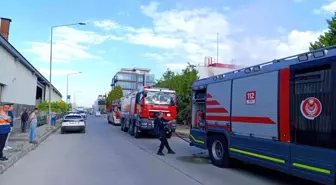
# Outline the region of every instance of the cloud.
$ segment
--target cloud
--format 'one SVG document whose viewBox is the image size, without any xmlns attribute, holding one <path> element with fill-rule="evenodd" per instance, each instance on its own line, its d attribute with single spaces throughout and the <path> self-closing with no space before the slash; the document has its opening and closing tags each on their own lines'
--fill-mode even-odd
<svg viewBox="0 0 336 185">
<path fill-rule="evenodd" d="M 114 35 L 101 35 L 97 33 L 90 31 L 86 31 L 78 30 L 74 28 L 70 27 L 58 27 L 60 28 L 55 28 L 53 36 L 53 62 L 63 63 L 67 63 L 71 61 L 78 60 L 86 59 L 97 60 L 101 60 L 101 57 L 90 53 L 89 50 L 90 46 L 100 44 L 107 40 L 122 40 L 122 38 Z M 29 53 L 33 54 L 36 60 L 45 62 L 49 62 L 50 52 L 50 43 L 46 42 L 30 42 L 30 48 L 24 50 L 25 53 Z"/>
<path fill-rule="evenodd" d="M 143 56 L 147 58 L 152 59 L 159 61 L 163 60 L 164 59 L 162 55 L 154 53 L 144 53 Z"/>
<path fill-rule="evenodd" d="M 134 32 L 134 33 L 127 34 L 128 43 L 129 42 L 135 44 L 142 45 L 146 45 L 152 47 L 162 48 L 167 49 L 175 48 L 182 42 L 180 39 L 163 36 L 156 34 L 153 30 L 149 29 L 140 29 L 135 31 Z"/>
<path fill-rule="evenodd" d="M 134 44 L 146 46 L 158 49 L 158 53 L 147 53 L 143 54 L 144 57 L 159 62 L 164 62 L 166 67 L 172 69 L 180 70 L 189 62 L 192 64 L 204 64 L 204 56 L 216 56 L 217 46 L 217 33 L 219 33 L 218 44 L 220 62 L 227 63 L 234 61 L 240 65 L 250 65 L 296 54 L 307 51 L 309 47 L 309 43 L 316 40 L 323 30 L 310 31 L 308 30 L 288 30 L 281 26 L 273 29 L 277 31 L 278 36 L 270 37 L 259 36 L 248 32 L 252 29 L 243 29 L 243 20 L 232 21 L 228 17 L 226 11 L 219 12 L 213 9 L 207 7 L 190 9 L 172 9 L 163 11 L 159 11 L 159 2 L 152 2 L 140 7 L 142 13 L 152 19 L 152 26 L 138 28 L 114 23 L 120 26 L 116 29 L 124 34 L 123 41 Z M 246 14 L 238 16 L 246 18 Z M 252 19 L 251 15 L 247 15 Z"/>
<path fill-rule="evenodd" d="M 103 20 L 99 21 L 94 21 L 93 24 L 98 27 L 103 28 L 106 30 L 110 30 L 112 29 L 119 28 L 119 26 L 115 21 L 109 20 Z"/>
<path fill-rule="evenodd" d="M 180 57 L 184 57 L 186 61 L 179 63 L 167 63 L 166 66 L 170 68 L 179 68 L 188 61 L 194 64 L 203 63 L 204 56 L 212 56 L 216 55 L 217 32 L 219 32 L 219 57 L 221 61 L 227 63 L 235 59 L 239 64 L 250 65 L 259 62 L 266 62 L 263 60 L 269 60 L 299 53 L 307 50 L 310 42 L 316 40 L 323 31 L 302 31 L 294 30 L 286 34 L 286 30 L 280 26 L 278 30 L 283 36 L 275 38 L 267 38 L 255 36 L 250 36 L 247 34 L 243 36 L 236 32 L 234 23 L 230 23 L 226 15 L 215 11 L 209 8 L 204 8 L 185 10 L 176 10 L 178 9 L 160 12 L 158 10 L 159 3 L 153 2 L 148 5 L 141 7 L 143 13 L 153 19 L 153 30 L 159 35 L 180 40 L 174 48 L 176 52 L 180 53 Z M 147 39 L 147 45 L 150 39 Z"/>
<path fill-rule="evenodd" d="M 314 9 L 313 12 L 315 14 L 323 14 L 321 13 L 330 14 L 334 14 L 336 10 L 336 1 L 334 0 L 328 0 L 328 2 L 324 4 L 318 9 Z"/>
</svg>

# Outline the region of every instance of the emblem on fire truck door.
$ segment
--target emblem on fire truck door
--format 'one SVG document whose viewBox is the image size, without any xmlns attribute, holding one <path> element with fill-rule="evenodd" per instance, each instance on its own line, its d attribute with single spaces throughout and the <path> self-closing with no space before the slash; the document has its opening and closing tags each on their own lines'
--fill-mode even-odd
<svg viewBox="0 0 336 185">
<path fill-rule="evenodd" d="M 309 97 L 301 102 L 300 109 L 301 112 L 304 117 L 310 120 L 313 120 L 321 114 L 322 110 L 322 105 L 320 101 L 317 98 L 313 97 Z"/>
</svg>

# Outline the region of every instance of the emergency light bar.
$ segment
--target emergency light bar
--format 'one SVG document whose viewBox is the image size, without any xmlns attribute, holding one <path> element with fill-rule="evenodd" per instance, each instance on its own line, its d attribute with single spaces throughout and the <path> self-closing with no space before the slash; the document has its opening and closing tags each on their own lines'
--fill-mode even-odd
<svg viewBox="0 0 336 185">
<path fill-rule="evenodd" d="M 254 66 L 253 69 L 254 73 L 255 72 L 259 71 L 261 67 L 258 65 L 259 66 Z"/>
<path fill-rule="evenodd" d="M 197 81 L 195 89 L 199 88 L 198 87 L 198 84 L 202 84 L 203 82 L 202 81 L 212 80 L 215 81 L 221 80 L 227 77 L 229 78 L 237 73 L 243 73 L 247 74 L 253 72 L 259 72 L 263 67 L 271 65 L 276 64 L 280 66 L 278 63 L 285 62 L 283 66 L 296 64 L 297 63 L 304 62 L 315 59 L 329 57 L 336 56 L 336 45 L 332 45 L 334 46 L 331 46 L 320 49 L 314 51 L 310 51 L 296 55 L 294 55 L 279 59 L 274 59 L 273 61 L 262 63 L 258 65 L 240 69 L 229 72 L 219 75 L 206 78 L 198 80 Z"/>
<path fill-rule="evenodd" d="M 323 50 L 314 52 L 313 53 L 314 58 L 319 58 L 325 56 L 325 50 Z"/>
<path fill-rule="evenodd" d="M 308 54 L 302 54 L 304 55 L 299 55 L 298 58 L 299 61 L 307 61 L 308 59 Z"/>
<path fill-rule="evenodd" d="M 250 68 L 246 68 L 244 71 L 246 72 L 244 73 L 250 73 L 251 71 L 251 69 Z"/>
</svg>

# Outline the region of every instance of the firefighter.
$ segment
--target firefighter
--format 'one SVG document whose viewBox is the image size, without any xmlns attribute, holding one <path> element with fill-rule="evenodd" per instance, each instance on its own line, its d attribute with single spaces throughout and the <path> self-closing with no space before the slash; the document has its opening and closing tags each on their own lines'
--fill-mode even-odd
<svg viewBox="0 0 336 185">
<path fill-rule="evenodd" d="M 165 131 L 165 127 L 167 123 L 164 122 L 168 122 L 169 125 L 171 122 L 171 121 L 169 122 L 165 119 L 163 117 L 163 112 L 159 112 L 159 114 L 157 118 L 155 119 L 154 124 L 155 125 L 157 129 L 157 133 L 160 140 L 161 141 L 159 149 L 157 153 L 157 155 L 164 156 L 163 152 L 164 147 L 166 147 L 168 151 L 168 154 L 175 154 L 175 153 L 170 147 L 168 141 L 166 137 Z M 173 119 L 172 121 L 174 121 Z"/>
</svg>

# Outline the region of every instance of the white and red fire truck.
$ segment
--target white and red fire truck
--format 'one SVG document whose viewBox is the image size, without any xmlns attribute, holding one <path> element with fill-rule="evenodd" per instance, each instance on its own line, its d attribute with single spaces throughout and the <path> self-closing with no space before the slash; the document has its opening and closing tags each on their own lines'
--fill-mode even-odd
<svg viewBox="0 0 336 185">
<path fill-rule="evenodd" d="M 113 100 L 110 106 L 109 105 L 107 117 L 108 123 L 115 125 L 120 125 L 120 117 L 121 113 L 120 115 L 121 107 L 121 100 L 115 100 L 114 102 Z"/>
<path fill-rule="evenodd" d="M 217 166 L 224 167 L 229 167 L 232 159 L 236 159 L 325 184 L 335 184 L 336 158 L 336 46 L 293 56 L 246 68 L 198 80 L 193 83 L 192 126 L 190 134 L 191 145 L 208 150 L 212 163 Z"/>
<path fill-rule="evenodd" d="M 129 94 L 121 99 L 121 131 L 128 132 L 136 138 L 143 132 L 154 134 L 155 133 L 154 126 L 154 120 L 157 116 L 159 112 L 164 112 L 164 118 L 168 120 L 176 119 L 176 92 L 172 89 L 152 87 L 150 86 L 146 86 Z M 167 134 L 169 138 L 176 128 L 176 124 L 171 124 L 170 132 Z"/>
</svg>

